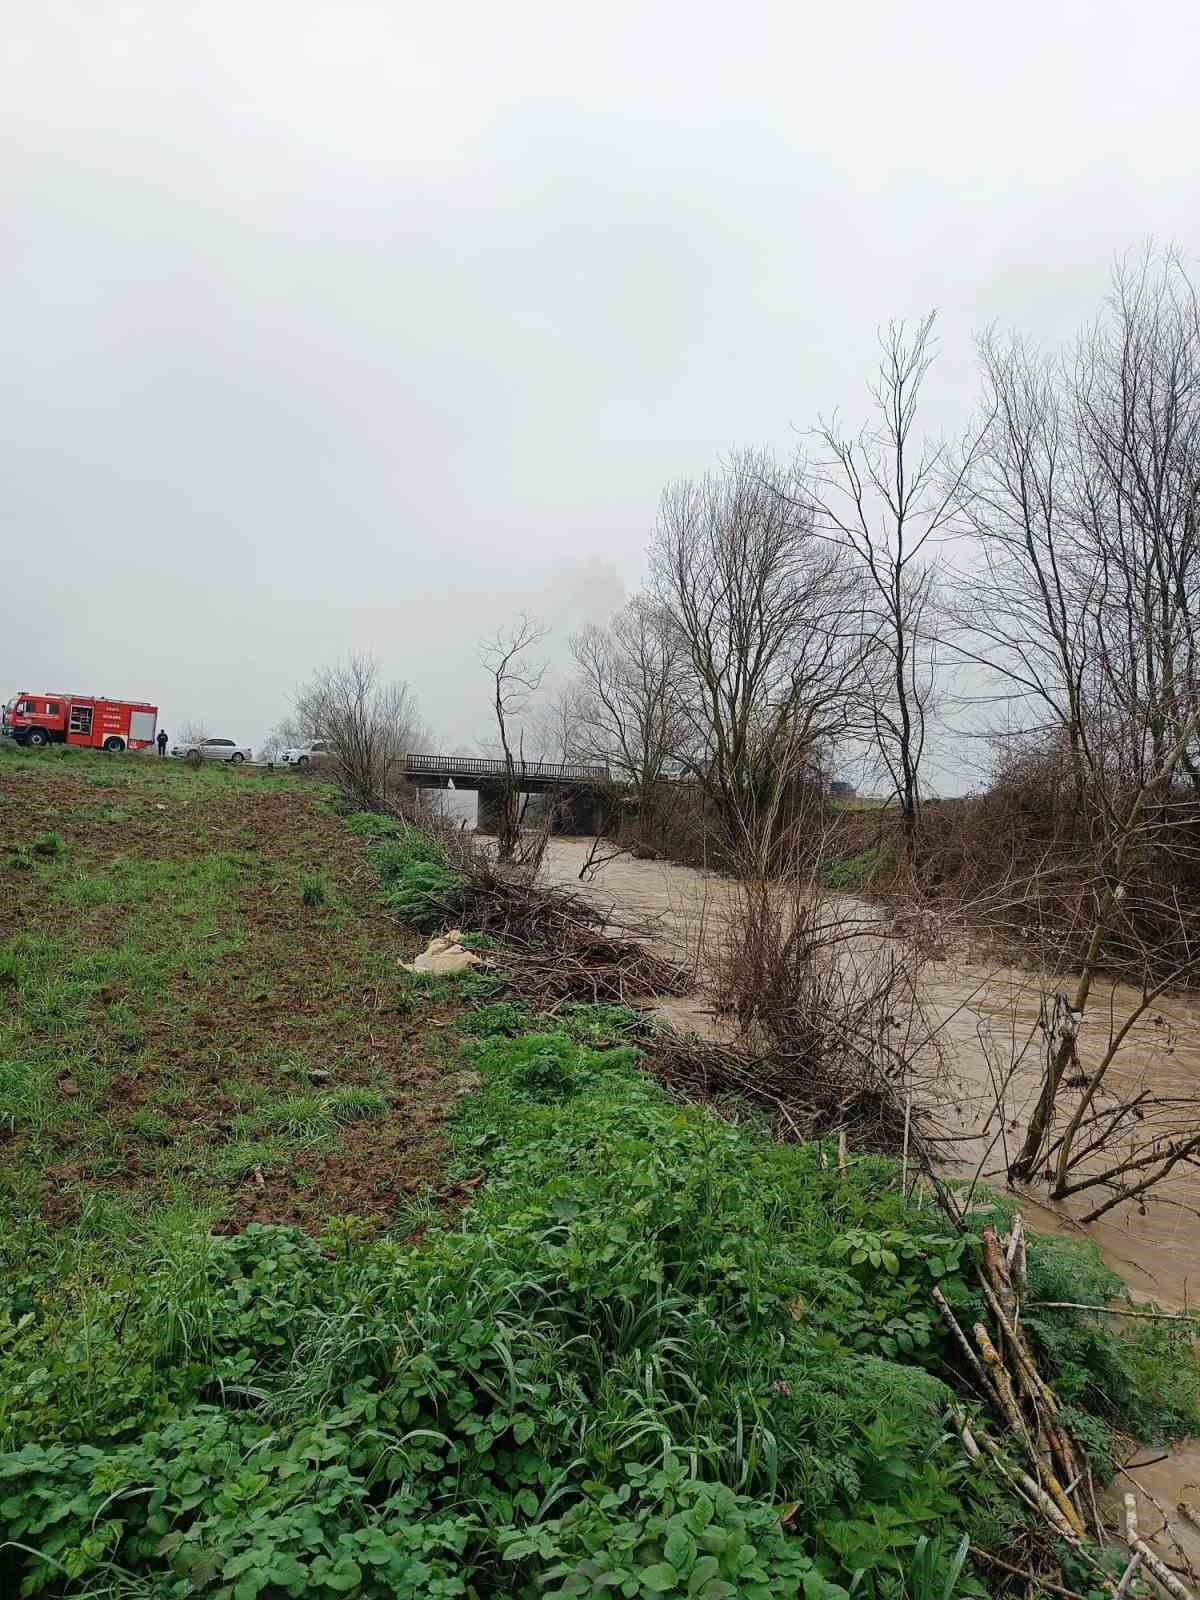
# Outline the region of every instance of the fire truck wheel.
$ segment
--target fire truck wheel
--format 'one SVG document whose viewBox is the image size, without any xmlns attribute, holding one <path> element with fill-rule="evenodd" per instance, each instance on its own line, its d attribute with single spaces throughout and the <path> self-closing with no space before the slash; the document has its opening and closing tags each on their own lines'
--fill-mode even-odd
<svg viewBox="0 0 1200 1600">
<path fill-rule="evenodd" d="M 106 752 L 113 753 L 121 752 L 124 748 L 124 743 L 119 737 L 110 737 L 103 743 L 103 748 Z"/>
<path fill-rule="evenodd" d="M 49 744 L 49 736 L 41 729 L 33 728 L 26 734 L 25 743 L 31 747 L 41 747 Z"/>
</svg>

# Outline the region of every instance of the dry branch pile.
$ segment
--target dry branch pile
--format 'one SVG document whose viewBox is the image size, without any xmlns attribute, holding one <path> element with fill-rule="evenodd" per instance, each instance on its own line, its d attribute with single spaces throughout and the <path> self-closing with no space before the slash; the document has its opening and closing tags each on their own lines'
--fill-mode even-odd
<svg viewBox="0 0 1200 1600">
<path fill-rule="evenodd" d="M 929 1168 L 935 1139 L 928 1117 L 913 1104 L 908 1090 L 862 1052 L 844 1052 L 816 1063 L 812 1056 L 789 1053 L 776 1047 L 758 1053 L 744 1046 L 719 1044 L 693 1035 L 666 1033 L 657 1036 L 650 1065 L 658 1078 L 682 1098 L 703 1101 L 725 1111 L 731 1104 L 748 1103 L 769 1114 L 775 1136 L 786 1142 L 801 1142 L 843 1132 L 857 1149 L 875 1154 L 902 1155 L 907 1149 L 915 1164 Z"/>
<path fill-rule="evenodd" d="M 512 989 L 520 997 L 543 1006 L 567 1000 L 625 1002 L 641 997 L 684 994 L 693 987 L 688 971 L 651 950 L 644 941 L 645 929 L 614 925 L 603 911 L 585 897 L 567 889 L 538 882 L 533 872 L 502 867 L 459 834 L 446 844 L 452 864 L 464 885 L 458 914 L 471 931 L 489 936 L 502 948 L 496 959 L 510 977 Z"/>
<path fill-rule="evenodd" d="M 1092 1585 L 1113 1594 L 1124 1594 L 1138 1566 L 1176 1600 L 1191 1600 L 1191 1593 L 1138 1534 L 1136 1514 L 1127 1514 L 1122 1532 L 1130 1560 L 1118 1586 L 1087 1547 L 1089 1537 L 1105 1544 L 1115 1531 L 1102 1520 L 1085 1450 L 1071 1437 L 1056 1395 L 1042 1375 L 1021 1324 L 1021 1298 L 1025 1291 L 1025 1232 L 1020 1213 L 1003 1241 L 992 1227 L 984 1227 L 977 1279 L 993 1325 L 977 1320 L 970 1337 L 937 1287 L 932 1292 L 937 1309 L 961 1353 L 969 1380 L 992 1414 L 996 1437 L 957 1409 L 952 1417 L 966 1454 L 975 1463 L 986 1457 L 1047 1535 L 1047 1554 L 1058 1541 L 1066 1544 L 1093 1569 Z"/>
</svg>

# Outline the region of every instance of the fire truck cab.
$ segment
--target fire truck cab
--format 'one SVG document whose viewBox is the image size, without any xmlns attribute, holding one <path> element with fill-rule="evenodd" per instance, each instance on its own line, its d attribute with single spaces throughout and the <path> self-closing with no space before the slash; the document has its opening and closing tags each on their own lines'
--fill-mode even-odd
<svg viewBox="0 0 1200 1600">
<path fill-rule="evenodd" d="M 26 746 L 39 747 L 55 742 L 112 752 L 143 749 L 154 742 L 158 708 L 152 704 L 61 692 L 35 693 L 23 690 L 6 704 L 3 715 L 3 734 Z"/>
</svg>

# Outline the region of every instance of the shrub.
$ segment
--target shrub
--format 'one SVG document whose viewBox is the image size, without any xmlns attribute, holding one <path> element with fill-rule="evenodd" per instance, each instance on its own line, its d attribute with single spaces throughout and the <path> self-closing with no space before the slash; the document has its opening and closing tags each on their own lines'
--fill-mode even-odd
<svg viewBox="0 0 1200 1600">
<path fill-rule="evenodd" d="M 880 871 L 886 866 L 886 852 L 877 844 L 852 856 L 832 859 L 821 863 L 820 874 L 822 885 L 832 891 L 848 892 L 862 889 Z"/>
</svg>

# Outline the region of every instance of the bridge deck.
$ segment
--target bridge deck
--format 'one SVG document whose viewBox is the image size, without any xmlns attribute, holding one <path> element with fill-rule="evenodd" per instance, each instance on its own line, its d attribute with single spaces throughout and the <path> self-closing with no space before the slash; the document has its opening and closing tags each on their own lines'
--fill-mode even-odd
<svg viewBox="0 0 1200 1600">
<path fill-rule="evenodd" d="M 503 759 L 495 758 L 408 754 L 404 761 L 405 774 L 417 784 L 425 783 L 440 786 L 453 779 L 456 786 L 473 788 L 492 780 L 499 781 L 506 778 L 508 769 Z M 561 785 L 578 785 L 589 786 L 608 782 L 609 775 L 607 767 L 564 763 L 519 761 L 514 764 L 514 778 L 519 785 L 532 784 L 539 788 Z"/>
</svg>

